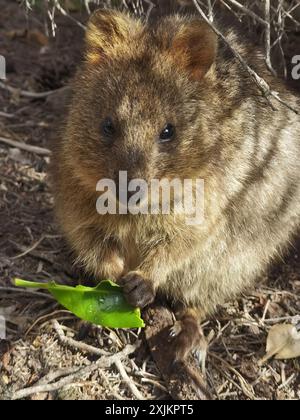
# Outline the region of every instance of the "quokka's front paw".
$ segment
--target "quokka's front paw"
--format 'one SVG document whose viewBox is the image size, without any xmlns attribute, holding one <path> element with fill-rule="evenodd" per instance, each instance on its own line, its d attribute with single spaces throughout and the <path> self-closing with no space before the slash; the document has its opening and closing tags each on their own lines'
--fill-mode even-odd
<svg viewBox="0 0 300 420">
<path fill-rule="evenodd" d="M 150 280 L 145 279 L 142 274 L 143 273 L 133 271 L 122 277 L 118 282 L 118 283 L 123 289 L 125 297 L 128 303 L 135 307 L 143 308 L 153 302 L 155 298 L 155 291 L 152 285 Z"/>
</svg>

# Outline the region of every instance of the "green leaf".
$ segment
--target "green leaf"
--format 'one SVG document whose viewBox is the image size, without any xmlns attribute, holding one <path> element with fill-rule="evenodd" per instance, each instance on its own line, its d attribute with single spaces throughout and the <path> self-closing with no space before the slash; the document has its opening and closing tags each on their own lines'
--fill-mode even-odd
<svg viewBox="0 0 300 420">
<path fill-rule="evenodd" d="M 140 309 L 134 308 L 126 302 L 121 288 L 114 283 L 108 280 L 101 282 L 96 288 L 82 286 L 72 287 L 56 284 L 55 282 L 47 283 L 42 283 L 30 282 L 19 279 L 15 279 L 15 285 L 19 287 L 46 289 L 52 294 L 59 303 L 78 317 L 94 324 L 112 328 L 140 328 L 145 326 L 141 316 Z"/>
</svg>

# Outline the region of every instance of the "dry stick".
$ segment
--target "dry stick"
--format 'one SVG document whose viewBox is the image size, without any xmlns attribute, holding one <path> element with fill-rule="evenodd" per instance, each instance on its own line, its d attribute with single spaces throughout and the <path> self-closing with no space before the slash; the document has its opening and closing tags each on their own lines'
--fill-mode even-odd
<svg viewBox="0 0 300 420">
<path fill-rule="evenodd" d="M 265 42 L 266 60 L 266 64 L 268 68 L 274 76 L 278 76 L 273 68 L 271 58 L 271 33 L 270 12 L 270 0 L 265 0 L 265 20 L 267 24 L 266 28 L 265 37 Z"/>
<path fill-rule="evenodd" d="M 0 288 L 0 292 L 6 293 L 16 293 L 23 294 L 32 295 L 36 297 L 41 297 L 50 300 L 55 300 L 53 296 L 51 295 L 46 294 L 30 290 L 29 289 L 25 289 L 1 286 Z"/>
<path fill-rule="evenodd" d="M 104 350 L 91 346 L 83 342 L 79 342 L 69 337 L 66 337 L 62 328 L 59 323 L 55 320 L 54 319 L 53 324 L 53 325 L 58 335 L 61 342 L 66 345 L 78 350 L 99 356 L 107 356 L 110 354 Z"/>
<path fill-rule="evenodd" d="M 49 10 L 47 2 L 48 2 L 48 0 L 44 0 L 45 3 L 46 1 L 45 8 L 47 11 L 47 15 L 51 25 L 52 36 L 55 37 L 56 35 L 56 33 L 57 25 L 56 25 L 54 17 L 55 17 L 55 7 L 52 7 L 52 11 Z"/>
<path fill-rule="evenodd" d="M 142 383 L 148 383 L 155 386 L 156 387 L 167 394 L 168 394 L 168 389 L 161 383 L 155 380 L 150 379 L 142 377 L 141 380 Z"/>
<path fill-rule="evenodd" d="M 140 392 L 137 388 L 133 381 L 131 380 L 126 371 L 122 363 L 121 359 L 117 359 L 114 363 L 120 374 L 122 378 L 126 384 L 130 389 L 132 393 L 136 398 L 138 400 L 145 400 L 145 398 Z"/>
<path fill-rule="evenodd" d="M 71 375 L 72 374 L 77 372 L 78 370 L 78 365 L 77 367 L 65 368 L 63 368 L 53 372 L 51 372 L 46 375 L 37 382 L 35 386 L 46 385 L 44 384 L 49 384 L 60 378 Z"/>
<path fill-rule="evenodd" d="M 85 8 L 89 16 L 91 14 L 91 10 L 89 4 L 89 0 L 84 0 L 84 2 Z"/>
<path fill-rule="evenodd" d="M 280 390 L 288 386 L 294 379 L 296 375 L 294 372 L 289 378 L 278 387 L 278 390 Z"/>
<path fill-rule="evenodd" d="M 20 95 L 21 96 L 32 99 L 41 99 L 46 98 L 51 95 L 63 89 L 65 87 L 51 91 L 41 92 L 31 92 L 16 88 L 15 88 L 4 83 L 0 81 L 0 88 L 6 90 L 12 94 Z"/>
<path fill-rule="evenodd" d="M 208 14 L 210 22 L 213 22 L 214 21 L 213 10 L 213 6 L 211 0 L 207 0 L 208 12 Z"/>
<path fill-rule="evenodd" d="M 137 6 L 140 16 L 144 15 L 144 11 L 145 13 L 144 8 L 143 1 L 141 0 L 137 0 Z"/>
<path fill-rule="evenodd" d="M 269 318 L 264 320 L 264 323 L 277 323 L 286 321 L 290 321 L 294 324 L 297 324 L 298 321 L 300 321 L 300 315 L 296 315 L 292 316 L 288 316 L 275 318 Z"/>
<path fill-rule="evenodd" d="M 42 156 L 50 156 L 52 152 L 48 149 L 35 146 L 29 145 L 25 143 L 2 137 L 0 137 L 0 142 L 13 147 L 32 153 Z"/>
<path fill-rule="evenodd" d="M 76 19 L 74 18 L 69 14 L 67 12 L 60 4 L 58 0 L 54 0 L 54 7 L 58 9 L 61 14 L 69 19 L 74 23 L 77 25 L 85 31 L 86 31 L 87 27 L 84 25 Z"/>
<path fill-rule="evenodd" d="M 233 9 L 231 5 L 230 5 L 226 2 L 224 1 L 226 0 L 220 0 L 223 5 L 236 17 L 238 21 L 241 21 L 241 19 L 237 11 Z"/>
<path fill-rule="evenodd" d="M 40 253 L 33 250 L 33 251 L 28 252 L 29 255 L 37 259 L 48 263 L 54 266 L 55 264 L 54 260 L 50 258 L 40 254 Z M 27 250 L 27 248 L 26 247 L 15 242 L 11 240 L 8 241 L 15 246 L 15 248 L 21 252 L 26 252 Z"/>
<path fill-rule="evenodd" d="M 73 383 L 84 376 L 86 376 L 101 368 L 107 368 L 116 363 L 117 360 L 121 360 L 136 350 L 136 346 L 132 345 L 127 345 L 122 351 L 116 354 L 109 356 L 104 356 L 100 357 L 97 361 L 86 367 L 78 369 L 76 372 L 52 384 L 39 385 L 28 388 L 22 389 L 12 394 L 11 400 L 18 400 L 26 398 L 33 394 L 49 392 L 57 391 L 62 388 Z"/>
<path fill-rule="evenodd" d="M 156 7 L 154 3 L 150 0 L 145 0 L 145 3 L 149 4 L 148 5 L 148 9 L 146 13 L 146 22 L 148 22 L 151 14 L 154 8 Z"/>
<path fill-rule="evenodd" d="M 260 326 L 264 326 L 264 322 L 265 322 L 269 307 L 271 303 L 271 301 L 269 298 L 265 306 L 264 310 L 263 315 L 259 322 Z"/>
<path fill-rule="evenodd" d="M 15 117 L 15 115 L 13 114 L 8 113 L 0 111 L 0 117 L 7 118 L 7 119 L 11 119 Z"/>
<path fill-rule="evenodd" d="M 61 236 L 59 235 L 43 235 L 38 241 L 25 251 L 11 258 L 11 260 L 15 260 L 23 257 L 35 250 L 45 239 L 54 239 L 61 238 Z"/>
<path fill-rule="evenodd" d="M 266 21 L 259 16 L 251 10 L 249 9 L 245 6 L 239 3 L 238 1 L 234 0 L 226 0 L 226 2 L 228 2 L 235 6 L 251 17 L 258 22 L 265 26 L 269 25 L 268 24 L 267 21 Z"/>
<path fill-rule="evenodd" d="M 291 14 L 292 12 L 300 6 L 300 3 L 299 3 L 293 7 L 293 8 L 288 11 L 284 10 L 283 14 L 288 17 L 298 26 L 300 26 L 300 22 L 294 18 Z"/>
<path fill-rule="evenodd" d="M 131 3 L 134 13 L 135 14 L 137 15 L 139 11 L 138 7 L 138 3 L 137 5 L 134 0 L 132 0 Z"/>
<path fill-rule="evenodd" d="M 293 13 L 296 9 L 300 7 L 300 3 L 299 2 L 293 6 L 292 7 L 289 11 L 289 13 Z"/>
<path fill-rule="evenodd" d="M 269 98 L 271 96 L 283 105 L 298 115 L 299 115 L 299 111 L 288 104 L 280 98 L 278 92 L 272 91 L 266 81 L 259 76 L 244 60 L 240 53 L 233 48 L 230 44 L 226 37 L 216 28 L 212 22 L 210 22 L 206 15 L 200 6 L 197 0 L 192 0 L 196 8 L 204 20 L 212 29 L 226 44 L 230 49 L 236 58 L 242 65 L 248 73 L 250 77 L 254 80 L 257 85 L 273 110 L 275 111 L 276 109 L 273 105 Z"/>
<path fill-rule="evenodd" d="M 123 6 L 128 9 L 129 7 L 126 0 L 122 0 Z"/>
<path fill-rule="evenodd" d="M 271 46 L 271 51 L 277 44 L 281 55 L 284 71 L 284 78 L 287 79 L 287 64 L 286 62 L 284 50 L 282 44 L 282 39 L 285 34 L 284 24 L 284 20 L 282 12 L 282 2 L 285 0 L 280 0 L 278 7 L 276 10 L 276 12 L 278 16 L 277 24 L 278 28 L 276 31 L 277 38 L 276 39 Z"/>
</svg>

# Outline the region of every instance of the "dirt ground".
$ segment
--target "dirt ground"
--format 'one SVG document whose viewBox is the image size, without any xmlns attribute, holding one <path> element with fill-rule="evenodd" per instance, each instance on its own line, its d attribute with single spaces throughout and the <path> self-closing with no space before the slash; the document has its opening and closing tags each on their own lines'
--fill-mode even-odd
<svg viewBox="0 0 300 420">
<path fill-rule="evenodd" d="M 16 277 L 39 281 L 53 280 L 70 284 L 78 275 L 72 266 L 72 258 L 53 218 L 53 200 L 47 181 L 49 157 L 23 151 L 0 143 L 0 313 L 7 319 L 7 338 L 0 341 L 0 399 L 14 399 L 21 398 L 50 400 L 57 399 L 169 399 L 168 383 L 164 381 L 145 344 L 138 346 L 138 331 L 114 331 L 104 328 L 88 328 L 63 309 L 45 293 L 12 289 L 12 280 Z M 296 322 L 300 312 L 300 235 L 283 260 L 276 263 L 262 279 L 258 288 L 221 308 L 217 316 L 204 324 L 205 334 L 215 331 L 207 361 L 207 380 L 215 399 L 300 399 L 300 359 L 286 361 L 271 360 L 262 366 L 258 363 L 265 353 L 266 337 L 272 325 L 287 322 Z M 27 15 L 15 1 L 0 0 L 0 54 L 7 58 L 7 85 L 31 92 L 46 92 L 64 87 L 73 74 L 80 57 L 83 30 L 69 19 L 58 16 L 56 38 L 45 38 L 43 17 L 40 13 Z M 48 149 L 58 129 L 62 112 L 60 96 L 52 95 L 39 99 L 26 97 L 20 91 L 10 92 L 0 89 L 0 136 Z M 26 395 L 21 390 L 38 386 Z M 74 16 L 84 21 L 86 16 Z M 131 356 L 132 348 L 137 350 Z"/>
</svg>

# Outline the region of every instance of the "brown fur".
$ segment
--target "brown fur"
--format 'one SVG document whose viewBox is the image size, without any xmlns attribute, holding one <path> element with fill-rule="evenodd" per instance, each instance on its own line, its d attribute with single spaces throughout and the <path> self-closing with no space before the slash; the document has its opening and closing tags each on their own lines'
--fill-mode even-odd
<svg viewBox="0 0 300 420">
<path fill-rule="evenodd" d="M 74 94 L 64 133 L 53 155 L 53 175 L 57 214 L 65 234 L 84 268 L 98 280 L 105 278 L 116 279 L 123 284 L 130 302 L 143 306 L 152 301 L 156 292 L 160 292 L 174 302 L 182 302 L 186 308 L 196 308 L 200 320 L 212 314 L 218 305 L 234 297 L 253 284 L 274 257 L 278 256 L 289 243 L 300 219 L 300 123 L 297 115 L 275 102 L 276 112 L 271 110 L 253 82 L 229 50 L 204 23 L 192 17 L 169 16 L 152 28 L 120 12 L 99 11 L 92 17 L 87 34 L 86 58 L 73 83 Z M 120 170 L 127 170 L 130 178 L 142 178 L 148 181 L 154 178 L 200 178 L 205 180 L 205 222 L 198 226 L 188 226 L 181 215 L 99 216 L 96 212 L 96 183 L 102 178 L 115 179 Z M 232 44 L 290 105 L 297 107 L 300 103 L 282 84 L 267 73 L 260 52 L 241 40 L 234 32 L 228 31 L 227 36 Z M 109 116 L 118 124 L 114 143 L 108 147 L 101 137 L 100 122 Z M 176 138 L 171 144 L 159 145 L 155 140 L 169 121 L 176 126 Z"/>
</svg>

